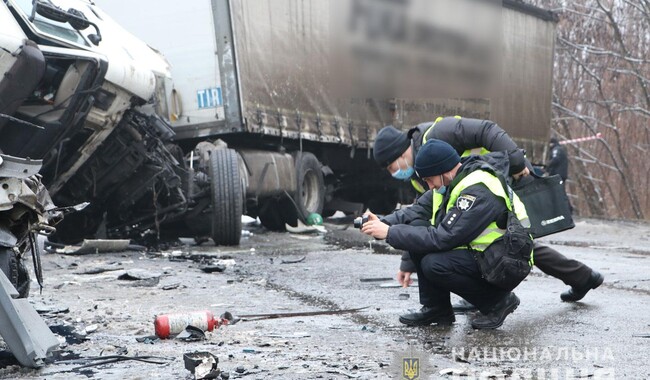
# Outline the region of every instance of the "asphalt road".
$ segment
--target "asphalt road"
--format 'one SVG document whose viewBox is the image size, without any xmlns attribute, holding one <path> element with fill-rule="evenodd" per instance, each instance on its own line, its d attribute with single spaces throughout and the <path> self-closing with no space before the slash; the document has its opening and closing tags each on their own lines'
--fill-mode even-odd
<svg viewBox="0 0 650 380">
<path fill-rule="evenodd" d="M 240 247 L 182 246 L 155 253 L 130 252 L 76 256 L 49 253 L 43 256 L 46 284 L 41 296 L 33 283 L 31 299 L 50 326 L 65 326 L 69 331 L 56 361 L 38 370 L 20 368 L 7 354 L 0 358 L 0 377 L 27 379 L 118 379 L 193 379 L 183 363 L 183 354 L 205 350 L 219 358 L 219 368 L 230 378 L 265 379 L 403 379 L 404 359 L 418 359 L 419 378 L 466 379 L 477 378 L 588 379 L 650 378 L 650 247 L 650 226 L 641 224 L 580 220 L 575 229 L 542 239 L 566 255 L 582 261 L 605 275 L 605 283 L 577 303 L 562 303 L 558 295 L 567 288 L 563 283 L 536 270 L 515 291 L 523 302 L 499 330 L 473 331 L 469 322 L 473 315 L 459 315 L 453 327 L 406 328 L 396 318 L 407 310 L 419 308 L 417 288 L 393 288 L 399 257 L 385 244 L 370 241 L 347 224 L 326 224 L 327 234 L 270 233 L 259 227 L 248 227 L 254 234 L 243 238 Z M 139 342 L 135 339 L 153 335 L 153 319 L 156 314 L 209 309 L 218 315 L 228 310 L 235 315 L 345 309 L 368 307 L 352 314 L 293 317 L 241 322 L 206 333 L 206 341 L 188 342 L 175 339 Z M 92 358 L 109 355 L 125 357 L 156 356 L 158 364 L 130 360 L 79 368 Z M 224 272 L 204 273 L 199 267 L 215 259 L 226 259 Z M 127 273 L 144 279 L 132 281 L 117 279 Z M 77 362 L 62 361 L 77 357 Z"/>
</svg>

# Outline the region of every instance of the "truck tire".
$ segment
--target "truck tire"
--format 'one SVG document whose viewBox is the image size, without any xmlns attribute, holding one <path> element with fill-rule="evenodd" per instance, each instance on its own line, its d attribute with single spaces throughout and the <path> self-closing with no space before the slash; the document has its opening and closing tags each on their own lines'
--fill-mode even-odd
<svg viewBox="0 0 650 380">
<path fill-rule="evenodd" d="M 211 221 L 211 236 L 216 245 L 238 245 L 240 241 L 242 228 L 241 219 L 243 211 L 243 195 L 237 153 L 231 149 L 218 149 L 210 152 L 209 165 L 209 172 L 211 183 L 212 216 Z"/>
<path fill-rule="evenodd" d="M 19 294 L 19 298 L 28 298 L 30 287 L 30 278 L 26 267 L 18 258 L 13 250 L 2 246 L 0 249 L 0 268 Z"/>
<path fill-rule="evenodd" d="M 298 207 L 298 216 L 304 223 L 309 214 L 314 213 L 322 214 L 325 201 L 325 186 L 324 177 L 321 168 L 321 164 L 313 154 L 308 152 L 299 152 L 295 158 L 297 185 L 297 190 L 295 200 Z"/>
</svg>

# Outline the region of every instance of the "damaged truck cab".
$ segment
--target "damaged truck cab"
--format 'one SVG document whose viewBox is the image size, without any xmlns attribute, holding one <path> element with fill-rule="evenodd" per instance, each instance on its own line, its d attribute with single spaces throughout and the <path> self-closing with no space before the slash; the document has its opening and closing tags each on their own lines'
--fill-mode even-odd
<svg viewBox="0 0 650 380">
<path fill-rule="evenodd" d="M 71 215 L 57 227 L 56 240 L 70 243 L 96 236 L 142 238 L 151 234 L 157 240 L 167 227 L 176 234 L 207 235 L 214 229 L 220 243 L 238 244 L 241 226 L 224 225 L 220 228 L 212 228 L 211 204 L 220 189 L 210 180 L 221 165 L 238 164 L 221 153 L 210 162 L 196 165 L 185 158 L 180 148 L 171 142 L 174 132 L 166 121 L 158 115 L 166 115 L 165 86 L 169 81 L 169 66 L 161 55 L 125 31 L 91 2 L 80 0 L 54 1 L 8 0 L 0 4 L 0 66 L 7 73 L 0 85 L 0 112 L 12 117 L 0 120 L 0 150 L 8 155 L 43 159 L 41 174 L 56 205 L 65 207 L 88 201 L 91 205 L 80 212 Z M 40 132 L 25 126 L 22 120 L 43 127 Z M 207 156 L 217 147 L 203 145 Z M 241 215 L 241 209 L 232 211 Z"/>
</svg>

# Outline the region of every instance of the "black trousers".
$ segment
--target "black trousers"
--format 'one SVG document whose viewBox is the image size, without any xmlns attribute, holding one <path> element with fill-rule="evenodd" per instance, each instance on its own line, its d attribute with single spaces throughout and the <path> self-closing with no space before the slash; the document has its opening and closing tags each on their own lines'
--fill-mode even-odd
<svg viewBox="0 0 650 380">
<path fill-rule="evenodd" d="M 546 274 L 559 279 L 569 286 L 581 287 L 587 284 L 593 269 L 576 260 L 570 259 L 561 254 L 557 251 L 545 245 L 536 242 L 534 246 L 534 263 L 540 270 Z"/>
<path fill-rule="evenodd" d="M 477 264 L 469 250 L 453 250 L 453 251 L 428 254 L 416 262 L 418 277 L 420 303 L 425 306 L 431 306 L 451 309 L 450 292 L 458 295 L 474 305 L 485 314 L 489 313 L 495 305 L 509 293 L 488 283 L 482 278 Z"/>
</svg>

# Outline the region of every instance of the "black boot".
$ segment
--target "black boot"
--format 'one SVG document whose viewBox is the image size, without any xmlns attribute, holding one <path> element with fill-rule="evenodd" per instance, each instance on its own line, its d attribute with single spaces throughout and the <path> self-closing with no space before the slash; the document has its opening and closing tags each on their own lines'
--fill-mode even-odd
<svg viewBox="0 0 650 380">
<path fill-rule="evenodd" d="M 514 293 L 510 293 L 496 304 L 489 314 L 475 318 L 471 323 L 474 329 L 496 329 L 502 325 L 507 315 L 513 312 L 517 308 L 520 303 L 519 298 Z"/>
<path fill-rule="evenodd" d="M 478 308 L 469 302 L 464 299 L 461 299 L 460 301 L 452 305 L 452 306 L 454 313 L 460 314 L 464 313 L 471 312 L 478 310 Z"/>
<path fill-rule="evenodd" d="M 404 324 L 410 326 L 422 326 L 429 325 L 436 322 L 439 325 L 450 325 L 455 321 L 455 317 L 453 311 L 450 307 L 428 306 L 423 306 L 420 311 L 408 314 L 401 315 L 398 320 Z"/>
<path fill-rule="evenodd" d="M 604 279 L 603 275 L 596 271 L 592 271 L 591 275 L 586 285 L 580 288 L 572 287 L 567 291 L 562 293 L 560 297 L 561 297 L 562 301 L 569 302 L 573 302 L 581 300 L 591 289 L 595 289 L 603 283 Z"/>
</svg>

